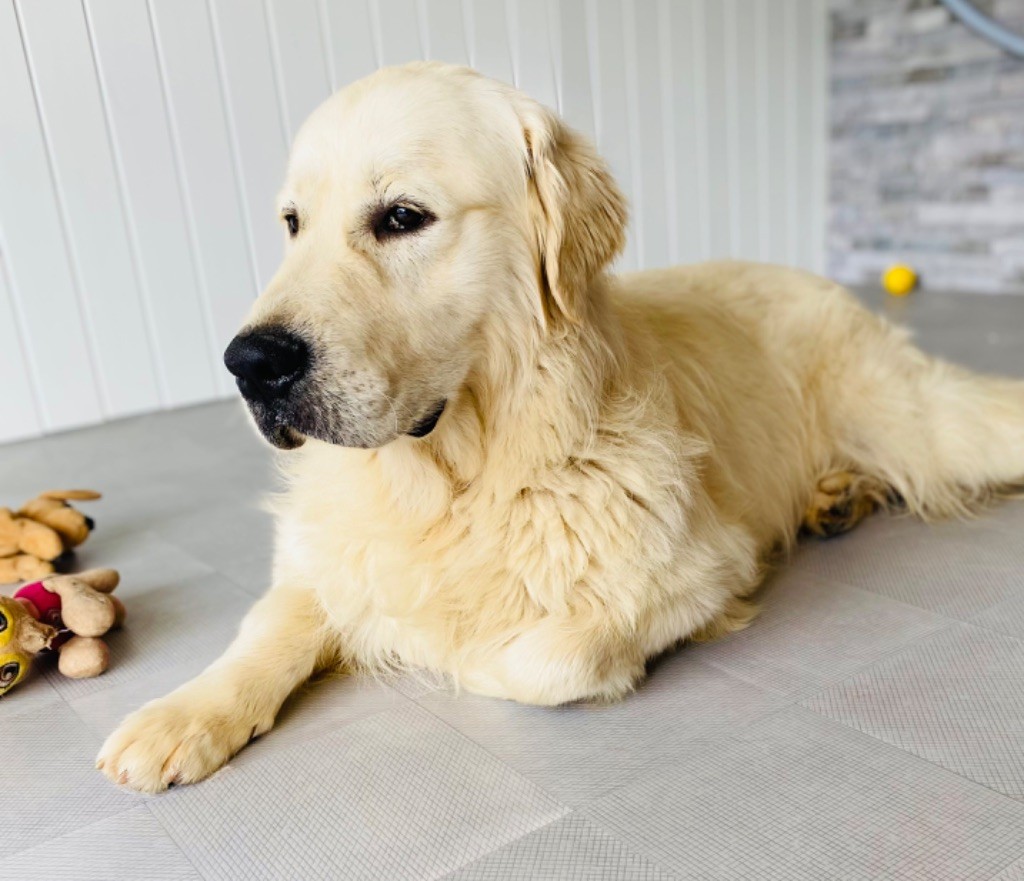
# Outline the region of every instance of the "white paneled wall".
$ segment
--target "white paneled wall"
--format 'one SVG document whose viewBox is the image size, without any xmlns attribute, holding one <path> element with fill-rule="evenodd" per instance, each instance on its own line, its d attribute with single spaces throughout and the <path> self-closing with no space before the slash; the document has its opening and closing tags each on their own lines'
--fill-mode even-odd
<svg viewBox="0 0 1024 881">
<path fill-rule="evenodd" d="M 474 65 L 489 75 L 515 82 L 596 140 L 632 201 L 632 228 L 623 269 L 732 255 L 819 268 L 823 265 L 825 193 L 826 0 L 0 0 L 0 375 L 3 385 L 0 442 L 165 407 L 186 405 L 231 393 L 219 356 L 280 257 L 282 242 L 273 207 L 290 140 L 309 112 L 333 90 L 384 65 L 427 57 Z"/>
</svg>

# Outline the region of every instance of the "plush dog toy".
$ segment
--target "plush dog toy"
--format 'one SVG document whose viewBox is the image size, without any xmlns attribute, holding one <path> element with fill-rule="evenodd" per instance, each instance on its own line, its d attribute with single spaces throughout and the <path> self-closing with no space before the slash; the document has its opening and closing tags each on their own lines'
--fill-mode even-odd
<svg viewBox="0 0 1024 881">
<path fill-rule="evenodd" d="M 109 650 L 101 636 L 124 622 L 125 608 L 111 593 L 119 582 L 118 572 L 110 569 L 97 569 L 74 575 L 56 575 L 24 586 L 12 597 L 0 597 L 0 696 L 23 679 L 36 655 L 47 649 L 59 652 L 58 670 L 70 678 L 87 678 L 101 674 L 109 666 Z"/>
<path fill-rule="evenodd" d="M 9 584 L 42 578 L 54 572 L 54 561 L 67 551 L 83 543 L 94 527 L 94 521 L 69 505 L 68 501 L 85 501 L 99 499 L 101 494 L 88 490 L 47 491 L 15 512 L 0 507 L 0 584 Z"/>
</svg>

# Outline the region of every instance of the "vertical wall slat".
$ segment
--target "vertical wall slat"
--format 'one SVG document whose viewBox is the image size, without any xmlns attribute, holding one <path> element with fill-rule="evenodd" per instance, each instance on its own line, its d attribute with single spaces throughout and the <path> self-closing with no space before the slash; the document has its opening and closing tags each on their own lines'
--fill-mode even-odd
<svg viewBox="0 0 1024 881">
<path fill-rule="evenodd" d="M 792 255 L 792 264 L 809 270 L 815 261 L 812 251 L 813 243 L 810 228 L 813 212 L 814 189 L 809 182 L 814 170 L 812 138 L 814 130 L 814 90 L 808 89 L 804 100 L 794 101 L 793 167 L 797 174 L 806 176 L 807 180 L 803 186 L 793 186 L 794 216 L 792 231 L 795 246 Z M 818 0 L 801 0 L 794 10 L 794 28 L 793 37 L 795 48 L 792 57 L 796 87 L 810 83 L 814 68 L 813 9 Z"/>
<path fill-rule="evenodd" d="M 597 138 L 594 116 L 594 100 L 590 72 L 590 56 L 588 46 L 587 10 L 585 0 L 561 0 L 558 7 L 560 22 L 558 30 L 561 50 L 556 69 L 556 79 L 561 101 L 561 112 L 568 123 L 593 139 Z"/>
<path fill-rule="evenodd" d="M 381 65 L 395 65 L 424 58 L 424 50 L 421 43 L 417 4 L 414 0 L 391 0 L 383 7 L 376 5 L 378 11 L 382 50 Z"/>
<path fill-rule="evenodd" d="M 643 234 L 641 244 L 641 263 L 645 268 L 668 265 L 671 261 L 668 228 L 668 194 L 666 190 L 665 120 L 661 89 L 660 20 L 658 4 L 650 2 L 633 3 L 634 21 L 636 80 L 636 93 L 631 97 L 636 107 L 637 135 L 640 192 L 636 195 L 642 206 Z"/>
<path fill-rule="evenodd" d="M 695 262 L 707 256 L 705 242 L 707 235 L 709 213 L 706 188 L 706 162 L 703 147 L 706 130 L 702 123 L 703 54 L 694 52 L 693 46 L 703 46 L 702 25 L 695 0 L 666 0 L 668 20 L 666 25 L 671 67 L 676 73 L 670 84 L 670 94 L 672 103 L 673 153 L 671 157 L 673 189 L 668 193 L 673 202 L 675 238 L 672 243 L 672 260 L 685 263 Z"/>
<path fill-rule="evenodd" d="M 257 288 L 249 246 L 244 231 L 246 221 L 240 206 L 239 187 L 219 81 L 219 75 L 209 15 L 204 0 L 151 0 L 152 20 L 178 158 L 182 170 L 189 231 L 197 253 L 200 283 L 206 304 L 215 351 L 221 353 L 240 326 L 255 297 Z M 225 370 L 218 371 L 218 384 L 222 392 L 231 392 L 234 386 Z"/>
<path fill-rule="evenodd" d="M 548 16 L 549 0 L 510 0 L 515 20 L 515 70 L 517 87 L 521 89 L 546 106 L 557 109 L 558 101 L 554 65 L 551 48 L 552 40 Z"/>
<path fill-rule="evenodd" d="M 663 192 L 665 203 L 665 220 L 667 243 L 667 262 L 674 264 L 679 263 L 679 213 L 675 195 L 677 190 L 676 137 L 673 85 L 675 77 L 672 45 L 669 0 L 656 0 L 654 14 L 657 19 L 656 43 L 658 48 L 658 60 L 659 108 L 662 119 L 664 170 Z"/>
<path fill-rule="evenodd" d="M 800 8 L 805 0 L 784 0 L 781 13 L 787 47 L 783 69 L 783 91 L 788 99 L 789 111 L 785 120 L 785 146 L 784 161 L 786 186 L 785 215 L 787 242 L 784 262 L 790 265 L 799 265 L 801 256 L 799 220 L 800 198 L 796 183 L 806 166 L 801 164 L 799 132 L 808 101 L 794 101 L 791 96 L 799 94 L 801 61 L 799 31 Z"/>
<path fill-rule="evenodd" d="M 149 330 L 139 294 L 117 176 L 83 10 L 78 0 L 55 0 L 50 4 L 23 3 L 19 5 L 23 38 L 34 81 L 74 271 L 77 278 L 106 416 L 122 416 L 156 408 L 160 403 Z"/>
<path fill-rule="evenodd" d="M 798 177 L 794 181 L 796 251 L 793 260 L 794 264 L 809 270 L 817 269 L 819 263 L 816 252 L 817 237 L 814 227 L 815 222 L 825 225 L 816 213 L 817 200 L 824 195 L 819 178 L 823 170 L 817 158 L 817 151 L 825 146 L 825 137 L 821 128 L 820 99 L 820 83 L 824 82 L 825 71 L 819 68 L 816 31 L 823 23 L 820 13 L 821 0 L 804 0 L 796 6 L 794 38 L 796 49 L 794 56 L 795 75 L 798 90 L 803 87 L 804 100 L 795 102 L 794 163 Z"/>
<path fill-rule="evenodd" d="M 233 138 L 232 142 L 242 184 L 243 207 L 246 211 L 256 270 L 257 286 L 263 287 L 275 272 L 283 254 L 283 234 L 276 212 L 275 199 L 286 165 L 286 145 L 265 9 L 262 5 L 248 0 L 210 0 L 215 40 L 221 56 L 221 71 Z"/>
<path fill-rule="evenodd" d="M 771 48 L 768 23 L 770 0 L 756 0 L 751 11 L 757 44 L 756 85 L 755 103 L 758 132 L 757 173 L 759 183 L 757 208 L 759 240 L 758 245 L 758 260 L 769 262 L 772 254 L 771 208 L 769 174 L 771 169 L 770 142 L 772 117 L 769 106 L 769 57 Z"/>
<path fill-rule="evenodd" d="M 774 8 L 768 10 L 762 21 L 764 28 L 762 37 L 766 58 L 763 96 L 767 126 L 764 132 L 767 175 L 762 181 L 765 189 L 767 240 L 767 260 L 784 265 L 789 259 L 788 195 L 789 191 L 788 133 L 792 99 L 787 93 L 787 55 L 791 50 L 783 10 Z"/>
<path fill-rule="evenodd" d="M 275 52 L 289 139 L 293 138 L 307 117 L 332 91 L 329 72 L 323 49 L 324 43 L 317 6 L 317 0 L 269 0 L 270 28 L 272 42 Z"/>
<path fill-rule="evenodd" d="M 712 258 L 733 256 L 732 228 L 730 213 L 730 196 L 731 188 L 729 154 L 731 133 L 729 129 L 728 104 L 728 76 L 726 50 L 726 33 L 725 10 L 721 0 L 708 0 L 703 4 L 704 22 L 705 65 L 703 99 L 705 108 L 704 121 L 706 128 L 706 175 L 709 211 L 708 222 L 708 256 Z"/>
<path fill-rule="evenodd" d="M 635 0 L 622 0 L 619 4 L 619 24 L 621 37 L 626 99 L 626 130 L 629 144 L 630 166 L 628 182 L 620 181 L 625 187 L 633 203 L 629 229 L 630 247 L 638 269 L 650 268 L 644 264 L 644 230 L 645 208 L 641 177 L 642 147 L 638 100 L 639 87 L 637 79 Z"/>
<path fill-rule="evenodd" d="M 828 214 L 827 207 L 829 203 L 828 180 L 828 161 L 830 138 L 827 104 L 830 79 L 829 64 L 829 35 L 828 0 L 813 0 L 811 29 L 812 39 L 812 67 L 809 75 L 812 88 L 812 109 L 810 131 L 811 147 L 810 214 L 807 220 L 810 251 L 809 268 L 815 272 L 822 273 L 826 272 Z"/>
<path fill-rule="evenodd" d="M 94 422 L 102 417 L 92 361 L 72 275 L 27 64 L 13 2 L 0 3 L 0 135 L 0 245 L 5 249 L 6 281 L 10 286 L 11 306 L 16 318 L 29 373 L 34 378 L 41 429 L 54 431 Z M 0 412 L 0 434 L 12 438 L 22 432 L 15 413 Z"/>
<path fill-rule="evenodd" d="M 365 0 L 321 0 L 321 10 L 327 26 L 327 41 L 330 51 L 330 72 L 335 79 L 331 86 L 336 90 L 374 71 L 378 65 L 369 2 Z"/>
<path fill-rule="evenodd" d="M 420 0 L 419 8 L 421 19 L 426 35 L 425 55 L 431 59 L 464 65 L 469 63 L 465 25 L 461 0 Z"/>
<path fill-rule="evenodd" d="M 35 401 L 36 387 L 20 337 L 20 323 L 15 313 L 14 304 L 10 292 L 2 248 L 0 248 L 0 373 L 4 378 L 3 408 L 0 412 L 0 443 L 39 435 L 44 430 Z"/>
<path fill-rule="evenodd" d="M 117 154 L 130 235 L 137 258 L 140 286 L 149 304 L 157 363 L 170 407 L 209 399 L 217 395 L 216 375 L 220 356 L 212 350 L 191 248 L 150 23 L 145 5 L 133 0 L 88 0 L 86 6 L 97 66 Z"/>
<path fill-rule="evenodd" d="M 511 84 L 514 80 L 508 31 L 508 18 L 505 0 L 466 0 L 464 8 L 470 53 L 471 64 L 482 73 Z"/>
<path fill-rule="evenodd" d="M 593 85 L 596 96 L 598 145 L 623 190 L 631 202 L 631 228 L 635 222 L 635 214 L 640 210 L 633 192 L 630 135 L 630 116 L 625 64 L 624 43 L 622 37 L 622 8 L 619 0 L 593 0 L 595 44 L 590 47 L 596 61 Z M 618 265 L 623 269 L 636 269 L 638 261 L 634 237 L 631 235 Z"/>
<path fill-rule="evenodd" d="M 730 31 L 733 50 L 730 54 L 733 68 L 732 85 L 729 97 L 730 119 L 730 158 L 731 166 L 730 212 L 732 216 L 734 257 L 756 261 L 760 256 L 760 217 L 759 212 L 761 179 L 758 163 L 762 133 L 758 117 L 759 54 L 762 47 L 758 40 L 755 10 L 747 0 L 730 0 Z"/>
</svg>

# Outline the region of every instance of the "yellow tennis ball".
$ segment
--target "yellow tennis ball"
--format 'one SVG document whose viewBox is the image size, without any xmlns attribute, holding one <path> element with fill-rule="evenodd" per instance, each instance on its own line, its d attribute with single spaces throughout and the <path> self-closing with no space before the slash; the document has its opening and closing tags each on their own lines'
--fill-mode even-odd
<svg viewBox="0 0 1024 881">
<path fill-rule="evenodd" d="M 890 267 L 884 274 L 882 280 L 883 286 L 892 296 L 904 296 L 914 289 L 918 280 L 916 272 L 909 266 L 898 264 Z"/>
</svg>

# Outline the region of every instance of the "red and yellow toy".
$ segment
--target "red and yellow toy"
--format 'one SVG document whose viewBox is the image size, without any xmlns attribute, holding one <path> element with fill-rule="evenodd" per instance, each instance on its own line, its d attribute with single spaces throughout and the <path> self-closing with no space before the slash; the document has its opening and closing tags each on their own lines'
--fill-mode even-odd
<svg viewBox="0 0 1024 881">
<path fill-rule="evenodd" d="M 110 569 L 97 569 L 74 575 L 57 575 L 24 586 L 12 597 L 0 597 L 0 696 L 23 679 L 37 655 L 47 649 L 59 652 L 58 670 L 70 678 L 87 678 L 101 674 L 109 666 L 109 649 L 100 637 L 124 622 L 125 609 L 122 603 L 111 594 L 119 582 L 118 572 Z"/>
</svg>

